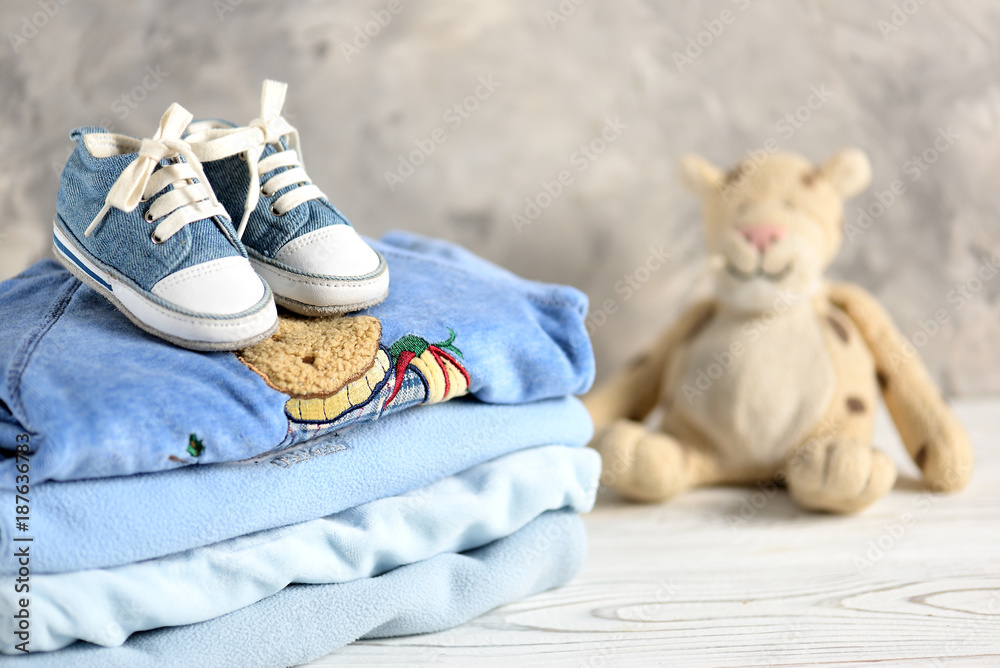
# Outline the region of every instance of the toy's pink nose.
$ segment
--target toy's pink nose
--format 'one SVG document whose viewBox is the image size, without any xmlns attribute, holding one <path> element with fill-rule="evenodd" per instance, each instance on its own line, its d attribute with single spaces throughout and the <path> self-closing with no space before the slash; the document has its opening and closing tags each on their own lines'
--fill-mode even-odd
<svg viewBox="0 0 1000 668">
<path fill-rule="evenodd" d="M 777 225 L 767 224 L 759 224 L 739 228 L 739 231 L 746 240 L 756 247 L 759 252 L 763 253 L 772 245 L 784 237 L 788 233 L 786 229 Z"/>
</svg>

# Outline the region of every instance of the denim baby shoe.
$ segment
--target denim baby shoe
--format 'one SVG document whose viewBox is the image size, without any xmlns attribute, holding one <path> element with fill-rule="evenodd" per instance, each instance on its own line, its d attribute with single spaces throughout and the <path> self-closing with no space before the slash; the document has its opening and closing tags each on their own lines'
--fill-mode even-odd
<svg viewBox="0 0 1000 668">
<path fill-rule="evenodd" d="M 381 302 L 388 295 L 389 275 L 385 259 L 365 242 L 317 186 L 313 184 L 304 170 L 298 132 L 280 115 L 288 85 L 270 80 L 264 82 L 260 117 L 244 127 L 220 120 L 203 120 L 190 125 L 187 138 L 203 165 L 208 177 L 233 220 L 241 220 L 237 231 L 248 251 L 251 264 L 270 285 L 277 303 L 303 315 L 327 315 L 355 311 Z"/>
<path fill-rule="evenodd" d="M 270 336 L 278 328 L 277 313 L 270 289 L 253 270 L 246 253 L 189 144 L 181 138 L 192 116 L 176 103 L 167 110 L 153 139 L 141 139 L 109 133 L 100 127 L 79 128 L 70 135 L 78 143 L 62 174 L 54 226 L 54 255 L 69 271 L 108 299 L 139 328 L 178 345 L 195 350 L 233 350 L 245 348 Z"/>
</svg>

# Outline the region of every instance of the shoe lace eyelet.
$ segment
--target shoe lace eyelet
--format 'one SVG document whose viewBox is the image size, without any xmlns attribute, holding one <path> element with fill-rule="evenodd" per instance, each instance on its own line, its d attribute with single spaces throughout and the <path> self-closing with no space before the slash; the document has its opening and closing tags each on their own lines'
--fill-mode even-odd
<svg viewBox="0 0 1000 668">
<path fill-rule="evenodd" d="M 162 240 L 158 238 L 154 230 L 154 232 L 150 238 L 154 245 L 162 245 L 167 240 Z"/>
<path fill-rule="evenodd" d="M 278 212 L 275 206 L 271 204 L 270 210 L 271 214 L 279 218 L 282 214 Z"/>
<path fill-rule="evenodd" d="M 155 220 L 152 216 L 151 212 L 147 211 L 144 216 L 144 218 L 146 222 L 151 223 Z"/>
<path fill-rule="evenodd" d="M 238 154 L 238 155 L 241 160 L 245 162 L 249 159 L 246 152 L 242 152 Z"/>
</svg>

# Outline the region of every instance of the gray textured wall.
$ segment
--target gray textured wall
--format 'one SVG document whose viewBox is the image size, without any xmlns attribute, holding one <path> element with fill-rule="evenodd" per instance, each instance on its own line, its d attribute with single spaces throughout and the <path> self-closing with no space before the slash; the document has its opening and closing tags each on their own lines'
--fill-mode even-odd
<svg viewBox="0 0 1000 668">
<path fill-rule="evenodd" d="M 906 190 L 843 250 L 833 273 L 862 283 L 882 298 L 951 394 L 1000 392 L 1000 279 L 974 277 L 983 260 L 1000 251 L 996 173 L 1000 163 L 1000 4 L 993 0 L 872 2 L 865 0 L 658 2 L 651 0 L 403 0 L 384 27 L 371 22 L 367 42 L 356 37 L 391 0 L 272 2 L 221 0 L 186 3 L 35 0 L 0 5 L 0 148 L 0 278 L 9 277 L 46 254 L 59 170 L 70 148 L 66 133 L 76 125 L 100 123 L 146 137 L 170 102 L 179 101 L 197 115 L 247 121 L 255 117 L 260 81 L 267 76 L 290 82 L 287 110 L 304 137 L 306 164 L 313 177 L 364 233 L 376 235 L 395 226 L 446 237 L 531 278 L 574 284 L 591 295 L 599 368 L 604 374 L 647 343 L 699 287 L 702 259 L 696 204 L 677 183 L 678 155 L 692 150 L 726 166 L 769 139 L 818 161 L 845 144 L 867 149 L 875 170 L 875 184 L 848 209 L 848 224 L 857 224 L 859 207 L 879 213 L 877 195 L 899 179 Z M 436 130 L 441 142 L 403 182 L 385 177 Z M 615 286 L 661 248 L 672 258 L 631 293 Z M 526 226 L 512 221 L 562 173 L 569 184 Z M 916 334 L 941 309 L 949 322 L 932 336 Z M 908 161 L 925 151 L 936 160 L 923 169 Z M 615 126 L 588 156 L 579 150 L 610 128 Z"/>
</svg>

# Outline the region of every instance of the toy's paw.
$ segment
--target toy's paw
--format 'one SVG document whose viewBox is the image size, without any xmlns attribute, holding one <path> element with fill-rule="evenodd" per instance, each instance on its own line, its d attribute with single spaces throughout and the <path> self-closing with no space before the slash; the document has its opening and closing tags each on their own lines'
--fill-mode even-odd
<svg viewBox="0 0 1000 668">
<path fill-rule="evenodd" d="M 787 465 L 786 476 L 790 496 L 800 505 L 808 509 L 839 513 L 851 513 L 860 511 L 885 495 L 892 487 L 896 478 L 895 466 L 887 455 L 864 444 L 848 439 L 806 445 L 790 459 Z"/>
<path fill-rule="evenodd" d="M 673 438 L 663 433 L 651 431 L 640 424 L 629 420 L 619 420 L 610 424 L 597 434 L 590 445 L 601 454 L 603 465 L 601 482 L 633 500 L 649 502 L 661 501 L 671 498 L 689 486 L 685 470 L 686 456 L 683 447 Z"/>
<path fill-rule="evenodd" d="M 929 440 L 921 444 L 914 455 L 914 460 L 922 470 L 925 483 L 935 492 L 953 492 L 964 488 L 971 477 L 974 458 L 970 442 L 961 427 L 956 425 L 956 431 L 943 438 Z"/>
</svg>

